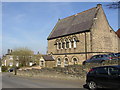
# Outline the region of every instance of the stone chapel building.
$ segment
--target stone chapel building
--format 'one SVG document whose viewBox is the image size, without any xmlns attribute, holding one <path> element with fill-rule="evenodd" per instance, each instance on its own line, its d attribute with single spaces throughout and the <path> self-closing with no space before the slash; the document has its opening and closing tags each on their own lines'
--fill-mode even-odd
<svg viewBox="0 0 120 90">
<path fill-rule="evenodd" d="M 77 14 L 67 17 L 63 19 L 58 20 L 57 24 L 55 26 L 50 34 L 47 39 L 48 41 L 48 49 L 47 54 L 53 56 L 55 60 L 55 66 L 58 66 L 63 67 L 68 65 L 79 64 L 80 64 L 85 60 L 89 58 L 93 55 L 98 54 L 104 54 L 114 52 L 118 52 L 118 37 L 116 33 L 114 31 L 109 24 L 103 9 L 101 4 L 98 4 L 97 7 L 95 7 Z"/>
</svg>

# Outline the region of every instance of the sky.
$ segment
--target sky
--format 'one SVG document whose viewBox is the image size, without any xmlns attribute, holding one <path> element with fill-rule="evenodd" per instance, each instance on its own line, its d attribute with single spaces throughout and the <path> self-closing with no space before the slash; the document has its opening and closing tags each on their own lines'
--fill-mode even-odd
<svg viewBox="0 0 120 90">
<path fill-rule="evenodd" d="M 100 3 L 100 2 L 59 2 L 3 2 L 2 5 L 2 37 L 0 34 L 0 38 L 2 38 L 2 53 L 5 54 L 7 53 L 7 49 L 14 49 L 24 47 L 26 47 L 32 50 L 36 53 L 39 51 L 40 53 L 45 54 L 46 54 L 47 48 L 47 38 L 57 22 L 59 18 L 61 19 L 72 15 L 86 10 L 91 8 L 96 7 L 97 4 L 102 4 L 104 10 L 107 17 L 108 21 L 112 28 L 116 31 L 118 28 L 118 10 L 116 9 L 110 9 L 105 6 L 106 5 L 110 2 L 105 3 L 105 2 Z"/>
</svg>

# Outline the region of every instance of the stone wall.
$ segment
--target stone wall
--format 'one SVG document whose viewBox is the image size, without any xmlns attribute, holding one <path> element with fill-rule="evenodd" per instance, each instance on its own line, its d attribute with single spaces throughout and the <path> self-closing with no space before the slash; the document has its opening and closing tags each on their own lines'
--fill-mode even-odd
<svg viewBox="0 0 120 90">
<path fill-rule="evenodd" d="M 118 52 L 118 38 L 116 34 L 111 27 L 110 27 L 105 15 L 103 10 L 101 7 L 98 11 L 98 12 L 94 20 L 94 23 L 91 29 L 91 35 L 92 49 L 93 52 Z"/>
<path fill-rule="evenodd" d="M 50 53 L 54 54 L 58 54 L 67 53 L 72 53 L 85 52 L 85 33 L 78 33 L 80 34 L 76 34 L 67 36 L 60 38 L 49 40 L 48 41 L 48 54 L 52 54 Z M 64 41 L 64 39 L 73 37 L 76 36 L 78 38 L 79 42 L 77 42 L 77 47 L 75 48 L 70 48 L 57 50 L 57 46 L 55 45 L 56 41 L 56 40 L 60 40 L 63 39 Z M 87 51 L 90 52 L 91 50 L 90 46 L 91 48 L 90 41 L 90 32 L 86 32 L 86 37 L 87 47 Z"/>
<path fill-rule="evenodd" d="M 78 64 L 80 64 L 85 60 L 86 60 L 85 52 L 91 52 L 91 48 L 90 37 L 90 32 L 85 32 L 87 33 L 78 33 L 80 34 L 70 35 L 65 37 L 49 40 L 48 41 L 48 54 L 52 54 L 56 61 L 55 62 L 56 64 L 57 60 L 58 57 L 62 59 L 62 67 L 64 67 L 64 59 L 67 58 L 69 59 L 69 64 L 72 65 L 73 65 L 72 59 L 74 58 L 74 57 L 78 59 Z M 79 42 L 77 42 L 77 47 L 75 48 L 62 49 L 58 50 L 57 49 L 56 45 L 54 45 L 57 39 L 62 39 L 72 37 L 73 37 L 76 36 L 78 38 Z M 85 51 L 85 37 L 86 39 L 86 45 L 87 51 Z M 89 58 L 93 55 L 91 54 L 89 54 L 88 53 L 87 58 Z M 65 54 L 66 53 L 68 54 Z M 72 53 L 74 54 L 71 54 Z"/>
<path fill-rule="evenodd" d="M 43 77 L 47 78 L 46 77 L 52 78 L 67 79 L 82 79 L 86 77 L 86 75 L 87 71 L 84 70 L 82 66 L 74 65 L 76 66 L 70 66 L 62 68 L 61 67 L 51 68 L 46 68 L 38 69 L 34 69 L 28 70 L 30 69 L 26 70 L 19 70 L 17 71 L 17 75 L 24 76 L 35 77 L 39 77 L 39 78 Z"/>
<path fill-rule="evenodd" d="M 34 77 L 39 77 L 39 78 L 43 77 L 47 78 L 46 77 L 52 78 L 67 79 L 85 79 L 86 77 L 87 72 L 93 67 L 103 66 L 110 65 L 118 65 L 118 62 L 112 61 L 108 62 L 103 63 L 105 64 L 97 64 L 95 63 L 83 65 L 70 65 L 66 67 L 61 67 L 47 68 L 37 69 L 19 70 L 17 71 L 17 75 L 25 76 Z"/>
<path fill-rule="evenodd" d="M 55 67 L 55 61 L 45 61 L 45 67 L 47 68 L 51 68 Z"/>
<path fill-rule="evenodd" d="M 118 52 L 120 52 L 120 38 L 118 38 Z"/>
</svg>

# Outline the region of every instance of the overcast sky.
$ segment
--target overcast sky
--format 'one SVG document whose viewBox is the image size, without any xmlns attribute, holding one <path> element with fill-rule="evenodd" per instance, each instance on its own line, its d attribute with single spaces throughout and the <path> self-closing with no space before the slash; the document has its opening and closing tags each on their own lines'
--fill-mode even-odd
<svg viewBox="0 0 120 90">
<path fill-rule="evenodd" d="M 83 11 L 94 7 L 99 3 L 97 1 L 96 3 L 90 2 L 84 2 L 86 3 L 80 2 L 72 3 L 68 2 L 64 3 L 66 2 L 61 3 L 59 2 L 50 2 L 46 3 L 40 2 L 7 2 L 3 2 L 2 5 L 2 26 L 2 48 L 4 55 L 9 47 L 9 49 L 13 49 L 21 47 L 25 47 L 29 48 L 34 51 L 37 52 L 39 51 L 40 53 L 45 54 L 47 50 L 47 38 L 50 33 L 54 27 L 57 22 L 57 21 L 59 18 L 61 19 L 69 16 Z M 108 4 L 108 2 L 106 3 L 101 3 L 106 14 L 108 20 L 112 28 L 116 31 L 118 28 L 118 10 L 116 9 L 109 9 L 104 5 Z"/>
</svg>

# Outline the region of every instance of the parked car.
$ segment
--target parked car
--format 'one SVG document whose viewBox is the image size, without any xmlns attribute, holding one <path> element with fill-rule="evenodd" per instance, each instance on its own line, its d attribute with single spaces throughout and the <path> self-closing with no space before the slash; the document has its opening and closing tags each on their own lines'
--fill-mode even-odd
<svg viewBox="0 0 120 90">
<path fill-rule="evenodd" d="M 120 60 L 120 53 L 111 53 L 107 55 L 111 56 L 111 59 L 114 60 Z"/>
<path fill-rule="evenodd" d="M 90 59 L 83 61 L 83 63 L 81 64 L 85 65 L 87 63 L 102 63 L 106 60 L 112 60 L 112 57 L 109 55 L 103 54 L 105 55 L 95 55 L 90 58 Z"/>
<path fill-rule="evenodd" d="M 15 69 L 16 68 L 11 68 L 10 67 L 9 72 L 13 72 Z"/>
<path fill-rule="evenodd" d="M 91 69 L 90 70 L 87 74 L 86 77 L 86 84 L 90 90 L 95 90 L 99 88 L 107 88 L 115 90 L 120 89 L 120 65 L 115 65 L 117 66 L 105 66 L 95 67 Z"/>
</svg>

